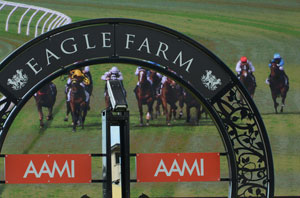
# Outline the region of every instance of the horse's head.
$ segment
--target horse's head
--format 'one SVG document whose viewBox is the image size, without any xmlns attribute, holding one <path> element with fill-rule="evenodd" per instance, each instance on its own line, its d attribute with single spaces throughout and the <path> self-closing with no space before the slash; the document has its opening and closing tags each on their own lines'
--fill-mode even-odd
<svg viewBox="0 0 300 198">
<path fill-rule="evenodd" d="M 51 85 L 47 84 L 41 88 L 37 93 L 37 94 L 41 96 L 44 95 L 50 94 L 51 91 L 50 86 Z"/>
<path fill-rule="evenodd" d="M 142 69 L 142 70 L 139 71 L 138 78 L 139 83 L 142 84 L 147 82 L 147 72 L 146 71 Z"/>
<path fill-rule="evenodd" d="M 167 83 L 173 88 L 177 87 L 176 86 L 176 83 L 173 79 L 169 78 L 167 78 L 166 83 Z"/>
<path fill-rule="evenodd" d="M 80 83 L 80 81 L 76 80 L 72 80 L 71 85 L 71 93 L 74 94 L 78 93 L 81 86 Z"/>
<path fill-rule="evenodd" d="M 275 76 L 279 75 L 279 71 L 280 73 L 279 68 L 279 67 L 277 63 L 278 62 L 273 61 L 272 60 L 270 69 L 271 71 L 271 76 L 275 77 Z"/>
<path fill-rule="evenodd" d="M 243 63 L 240 65 L 241 69 L 241 76 L 246 77 L 248 76 L 249 68 L 249 64 L 245 63 Z"/>
</svg>

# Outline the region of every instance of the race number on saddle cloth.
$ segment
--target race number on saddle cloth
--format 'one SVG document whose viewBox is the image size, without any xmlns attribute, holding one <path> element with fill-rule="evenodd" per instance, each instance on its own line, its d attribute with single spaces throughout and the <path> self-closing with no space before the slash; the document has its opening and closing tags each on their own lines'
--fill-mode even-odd
<svg viewBox="0 0 300 198">
<path fill-rule="evenodd" d="M 86 102 L 88 102 L 90 97 L 88 91 L 87 92 L 86 87 L 90 85 L 90 81 L 88 77 L 86 77 L 82 71 L 78 69 L 75 69 L 70 71 L 70 77 L 68 79 L 66 87 L 67 99 L 68 103 L 70 100 L 70 94 L 71 90 L 70 88 L 72 81 L 76 81 L 80 82 L 80 84 L 84 89 L 86 97 Z"/>
</svg>

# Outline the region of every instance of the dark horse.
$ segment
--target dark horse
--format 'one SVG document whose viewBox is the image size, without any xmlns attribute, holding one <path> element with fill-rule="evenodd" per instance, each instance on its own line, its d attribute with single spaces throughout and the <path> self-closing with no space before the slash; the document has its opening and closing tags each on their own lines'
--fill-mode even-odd
<svg viewBox="0 0 300 198">
<path fill-rule="evenodd" d="M 145 124 L 149 125 L 149 121 L 151 117 L 152 118 L 153 109 L 154 97 L 153 89 L 151 84 L 147 79 L 147 72 L 144 70 L 140 70 L 138 76 L 138 85 L 134 90 L 138 104 L 139 111 L 140 115 L 140 125 L 143 125 L 143 105 L 147 105 L 148 107 L 148 111 L 146 117 L 147 123 Z"/>
<path fill-rule="evenodd" d="M 171 124 L 170 122 L 173 114 L 174 119 L 176 119 L 176 111 L 177 109 L 176 102 L 179 101 L 181 109 L 183 106 L 183 97 L 182 90 L 179 85 L 176 84 L 175 81 L 171 80 L 172 79 L 167 78 L 167 80 L 163 83 L 160 96 L 161 98 L 162 104 L 164 111 L 165 116 L 166 114 L 166 121 L 168 125 L 172 125 Z M 170 111 L 168 111 L 168 107 L 167 104 L 171 105 L 170 106 Z"/>
<path fill-rule="evenodd" d="M 184 99 L 186 106 L 186 115 L 187 113 L 186 122 L 188 122 L 189 123 L 191 118 L 190 113 L 190 109 L 193 107 L 195 107 L 196 111 L 196 122 L 198 126 L 199 122 L 200 118 L 201 120 L 201 104 L 198 102 L 196 98 L 192 96 L 193 95 L 188 92 L 187 91 L 184 97 Z M 206 117 L 207 119 L 207 115 L 206 113 Z"/>
<path fill-rule="evenodd" d="M 271 66 L 270 68 L 271 72 L 270 77 L 270 81 L 269 79 L 270 84 L 269 84 L 274 104 L 275 112 L 278 113 L 277 108 L 279 104 L 276 102 L 276 98 L 281 96 L 282 99 L 280 112 L 283 112 L 283 108 L 285 104 L 285 100 L 289 89 L 288 82 L 288 78 L 283 75 L 283 71 L 280 70 L 276 63 L 277 62 L 271 62 Z"/>
<path fill-rule="evenodd" d="M 81 125 L 83 129 L 84 128 L 84 124 L 85 118 L 87 114 L 88 104 L 86 101 L 86 97 L 84 88 L 80 85 L 80 81 L 74 80 L 73 80 L 71 84 L 70 97 L 70 107 L 72 116 L 73 128 L 73 132 L 77 131 L 76 130 L 76 126 L 78 123 L 78 121 Z"/>
<path fill-rule="evenodd" d="M 151 69 L 150 73 L 149 78 L 152 82 L 152 88 L 154 92 L 154 100 L 156 100 L 155 111 L 155 117 L 157 118 L 160 114 L 160 105 L 162 104 L 161 99 L 159 96 L 160 95 L 161 83 L 161 77 L 158 76 L 156 71 L 152 71 Z"/>
<path fill-rule="evenodd" d="M 249 66 L 248 64 L 245 64 L 241 65 L 241 71 L 240 80 L 242 84 L 243 84 L 249 93 L 252 98 L 254 97 L 255 88 L 256 88 L 255 78 L 251 72 L 249 72 Z"/>
<path fill-rule="evenodd" d="M 52 120 L 53 118 L 52 110 L 56 100 L 57 90 L 55 84 L 53 84 L 52 82 L 47 84 L 38 91 L 34 96 L 39 114 L 40 125 L 41 129 L 44 125 L 43 118 L 43 114 L 42 107 L 47 107 L 48 109 L 48 115 L 46 119 L 48 120 Z"/>
</svg>

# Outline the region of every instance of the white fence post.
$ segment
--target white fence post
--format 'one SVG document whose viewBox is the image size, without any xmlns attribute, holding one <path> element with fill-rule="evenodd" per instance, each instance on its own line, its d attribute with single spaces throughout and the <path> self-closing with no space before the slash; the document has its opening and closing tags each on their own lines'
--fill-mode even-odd
<svg viewBox="0 0 300 198">
<path fill-rule="evenodd" d="M 5 30 L 8 31 L 8 28 L 9 20 L 12 14 L 17 10 L 18 6 L 17 6 L 13 8 L 9 14 L 6 21 L 6 25 Z"/>
<path fill-rule="evenodd" d="M 29 7 L 23 14 L 20 19 L 18 25 L 18 34 L 22 33 L 21 32 L 21 25 L 22 21 L 25 16 L 30 10 L 32 8 Z"/>
</svg>

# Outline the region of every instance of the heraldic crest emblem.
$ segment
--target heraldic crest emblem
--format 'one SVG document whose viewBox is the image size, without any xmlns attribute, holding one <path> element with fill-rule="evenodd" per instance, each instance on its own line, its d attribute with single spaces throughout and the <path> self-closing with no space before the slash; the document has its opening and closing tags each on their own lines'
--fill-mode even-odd
<svg viewBox="0 0 300 198">
<path fill-rule="evenodd" d="M 210 90 L 213 91 L 217 89 L 217 85 L 221 85 L 222 84 L 221 79 L 217 79 L 216 76 L 213 75 L 211 70 L 206 70 L 206 75 L 202 75 L 201 80 L 204 86 Z"/>
<path fill-rule="evenodd" d="M 23 74 L 23 69 L 18 69 L 20 70 L 16 70 L 16 74 L 13 75 L 12 78 L 8 78 L 7 83 L 7 85 L 11 85 L 13 90 L 17 90 L 16 91 L 21 89 L 25 86 L 28 81 L 28 76 L 25 74 Z"/>
</svg>

